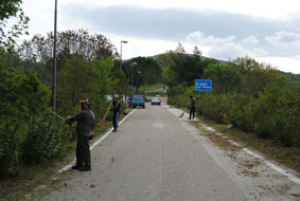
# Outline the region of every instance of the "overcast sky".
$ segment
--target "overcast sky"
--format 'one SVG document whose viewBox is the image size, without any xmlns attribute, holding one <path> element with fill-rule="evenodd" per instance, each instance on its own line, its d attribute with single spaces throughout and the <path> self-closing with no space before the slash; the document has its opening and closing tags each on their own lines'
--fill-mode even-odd
<svg viewBox="0 0 300 201">
<path fill-rule="evenodd" d="M 187 52 L 192 52 L 193 46 L 197 45 L 205 56 L 221 59 L 234 59 L 238 57 L 247 55 L 261 62 L 266 62 L 279 69 L 286 72 L 300 73 L 300 4 L 295 0 L 212 0 L 206 1 L 188 0 L 58 0 L 58 32 L 70 29 L 84 29 L 92 33 L 99 33 L 107 36 L 120 52 L 120 40 L 127 40 L 129 44 L 123 44 L 123 60 L 138 56 L 149 56 L 164 53 L 168 50 L 174 50 L 179 42 L 183 44 Z M 54 0 L 23 0 L 23 8 L 26 15 L 30 17 L 29 31 L 31 35 L 36 34 L 45 34 L 53 30 L 54 24 Z"/>
</svg>

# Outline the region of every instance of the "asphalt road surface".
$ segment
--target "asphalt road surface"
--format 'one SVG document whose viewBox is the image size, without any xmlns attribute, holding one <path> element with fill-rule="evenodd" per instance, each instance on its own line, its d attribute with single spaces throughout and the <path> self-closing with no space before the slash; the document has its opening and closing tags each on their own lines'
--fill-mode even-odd
<svg viewBox="0 0 300 201">
<path fill-rule="evenodd" d="M 147 105 L 146 109 L 136 109 L 121 126 L 118 133 L 112 133 L 99 145 L 92 150 L 92 171 L 82 172 L 70 170 L 65 173 L 66 177 L 59 190 L 51 193 L 41 200 L 66 201 L 165 201 L 233 201 L 256 200 L 297 200 L 297 192 L 300 188 L 298 184 L 295 184 L 269 168 L 259 167 L 259 171 L 269 175 L 253 178 L 239 170 L 236 164 L 223 151 L 209 143 L 207 139 L 199 134 L 199 131 L 190 125 L 186 117 L 179 119 L 177 111 L 166 106 L 153 106 Z M 277 192 L 280 186 L 288 191 L 281 194 L 272 193 L 273 185 L 278 186 Z M 279 184 L 276 179 L 285 180 Z"/>
</svg>

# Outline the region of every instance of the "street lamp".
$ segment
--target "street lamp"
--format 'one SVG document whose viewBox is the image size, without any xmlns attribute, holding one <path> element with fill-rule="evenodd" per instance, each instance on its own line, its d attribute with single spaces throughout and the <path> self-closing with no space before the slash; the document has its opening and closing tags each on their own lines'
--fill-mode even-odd
<svg viewBox="0 0 300 201">
<path fill-rule="evenodd" d="M 121 59 L 120 64 L 120 70 L 122 70 L 122 45 L 123 43 L 126 44 L 129 42 L 127 41 L 121 41 L 121 48 L 120 55 Z"/>
<path fill-rule="evenodd" d="M 138 84 L 139 83 L 137 88 L 137 92 L 139 90 L 141 83 L 141 73 L 143 72 L 139 71 L 137 72 L 139 75 L 139 80 Z"/>
<path fill-rule="evenodd" d="M 53 87 L 52 91 L 53 101 L 53 111 L 56 111 L 56 69 L 57 61 L 56 54 L 57 38 L 57 0 L 55 0 L 55 8 L 54 25 L 54 40 L 53 57 Z"/>
<path fill-rule="evenodd" d="M 137 62 L 132 62 L 131 65 L 132 69 L 131 67 L 131 85 L 132 93 L 134 93 L 133 83 L 134 77 L 133 78 L 134 74 L 134 66 L 137 65 Z"/>
</svg>

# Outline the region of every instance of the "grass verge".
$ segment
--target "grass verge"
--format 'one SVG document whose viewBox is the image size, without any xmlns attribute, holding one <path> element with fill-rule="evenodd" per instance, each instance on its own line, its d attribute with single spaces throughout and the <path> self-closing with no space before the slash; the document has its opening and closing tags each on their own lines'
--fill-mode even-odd
<svg viewBox="0 0 300 201">
<path fill-rule="evenodd" d="M 228 126 L 223 124 L 219 124 L 207 119 L 203 117 L 198 116 L 199 120 L 209 126 L 217 130 L 217 132 L 221 133 L 225 135 L 230 139 L 234 140 L 240 144 L 244 147 L 248 147 L 253 150 L 257 150 L 259 152 L 263 154 L 269 159 L 284 165 L 295 170 L 300 174 L 300 148 L 294 147 L 286 147 L 271 140 L 262 139 L 258 138 L 254 133 L 244 132 L 239 129 L 235 128 L 228 128 Z"/>
<path fill-rule="evenodd" d="M 144 85 L 140 86 L 140 90 L 145 91 L 155 90 L 156 89 L 163 88 L 164 84 L 162 83 L 155 83 L 157 84 L 149 85 Z"/>
</svg>

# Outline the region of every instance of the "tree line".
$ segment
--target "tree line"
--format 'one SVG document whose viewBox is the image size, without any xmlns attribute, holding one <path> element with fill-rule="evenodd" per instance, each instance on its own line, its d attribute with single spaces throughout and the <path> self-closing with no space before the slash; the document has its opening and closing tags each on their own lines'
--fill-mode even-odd
<svg viewBox="0 0 300 201">
<path fill-rule="evenodd" d="M 197 113 L 217 122 L 222 123 L 230 124 L 247 132 L 254 132 L 259 138 L 270 139 L 285 146 L 291 146 L 300 147 L 300 83 L 295 81 L 298 75 L 284 74 L 268 64 L 258 62 L 247 56 L 236 59 L 225 63 L 212 59 L 200 59 L 201 52 L 195 47 L 193 55 L 187 54 L 180 43 L 175 51 L 170 51 L 158 58 L 157 61 L 162 69 L 162 80 L 171 88 L 168 92 L 168 100 L 170 104 L 182 107 L 186 107 L 189 95 L 196 97 L 196 109 Z M 195 92 L 195 79 L 211 79 L 213 83 L 213 88 L 212 92 Z"/>
<path fill-rule="evenodd" d="M 192 54 L 187 54 L 184 48 L 180 43 L 175 51 L 169 51 L 155 59 L 142 57 L 133 58 L 120 64 L 120 57 L 115 47 L 108 38 L 100 34 L 90 34 L 84 30 L 67 30 L 58 33 L 57 60 L 57 113 L 63 117 L 77 113 L 80 109 L 78 100 L 88 98 L 92 101 L 92 108 L 96 115 L 96 122 L 102 118 L 109 104 L 104 95 L 121 94 L 130 94 L 138 92 L 141 85 L 161 82 L 170 87 L 168 93 L 170 105 L 186 106 L 189 94 L 196 96 L 197 102 L 196 108 L 198 113 L 218 122 L 228 123 L 247 131 L 253 131 L 260 137 L 273 139 L 287 146 L 300 146 L 299 108 L 300 104 L 300 90 L 298 84 L 291 84 L 287 78 L 269 65 L 259 63 L 253 59 L 248 57 L 238 58 L 227 63 L 222 63 L 214 59 L 202 59 L 200 50 L 195 46 Z M 0 117 L 0 179 L 18 175 L 20 168 L 24 165 L 36 164 L 46 160 L 60 156 L 67 150 L 68 143 L 74 139 L 74 133 L 70 127 L 51 113 L 52 98 L 53 36 L 51 32 L 44 36 L 40 34 L 35 35 L 30 39 L 17 46 L 14 39 L 26 33 L 28 19 L 20 8 L 21 0 L 0 1 Z M 213 79 L 213 92 L 197 94 L 194 90 L 194 79 Z M 5 27 L 8 19 L 13 16 L 17 16 L 20 21 L 8 31 Z"/>
<path fill-rule="evenodd" d="M 51 112 L 52 100 L 53 52 L 53 42 L 54 36 L 52 31 L 45 35 L 37 34 L 30 39 L 23 42 L 18 46 L 14 40 L 27 32 L 29 18 L 25 15 L 21 8 L 21 0 L 1 1 L 0 6 L 0 116 L 0 179 L 18 175 L 21 166 L 36 164 L 46 160 L 60 156 L 68 149 L 68 143 L 74 139 L 74 133 L 72 128 L 68 126 Z M 160 67 L 151 59 L 140 57 L 124 63 L 120 70 L 120 57 L 115 47 L 106 36 L 99 34 L 90 34 L 87 30 L 64 30 L 57 33 L 57 109 L 56 113 L 63 117 L 77 113 L 80 109 L 79 100 L 88 98 L 92 103 L 92 108 L 98 121 L 102 118 L 110 103 L 105 99 L 106 95 L 121 94 L 132 94 L 132 84 L 138 89 L 141 84 L 153 84 L 160 76 Z M 17 24 L 9 29 L 6 25 L 11 17 L 17 17 Z M 137 82 L 137 71 L 140 71 L 139 82 Z M 134 68 L 129 64 L 135 62 Z"/>
</svg>

